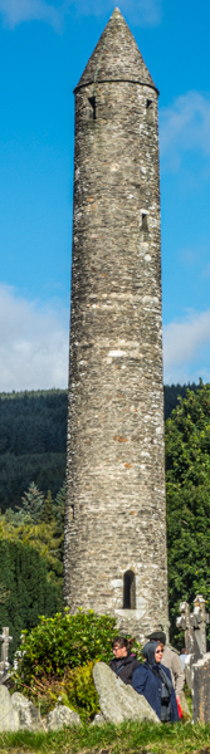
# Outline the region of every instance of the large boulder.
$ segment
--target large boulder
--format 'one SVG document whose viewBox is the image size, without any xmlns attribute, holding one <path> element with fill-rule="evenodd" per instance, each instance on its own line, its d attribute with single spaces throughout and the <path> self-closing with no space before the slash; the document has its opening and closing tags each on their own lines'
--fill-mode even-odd
<svg viewBox="0 0 210 754">
<path fill-rule="evenodd" d="M 81 720 L 78 714 L 65 705 L 60 704 L 55 707 L 47 716 L 45 720 L 48 730 L 57 730 L 65 726 L 81 725 Z"/>
<path fill-rule="evenodd" d="M 161 723 L 156 714 L 147 701 L 144 696 L 140 695 L 129 685 L 125 685 L 123 681 L 103 662 L 97 662 L 93 669 L 93 677 L 95 686 L 99 696 L 100 708 L 105 720 L 115 724 L 120 724 L 126 719 L 143 721 L 147 719 L 156 723 Z"/>
<path fill-rule="evenodd" d="M 17 731 L 19 728 L 19 716 L 17 711 L 13 707 L 9 691 L 5 686 L 1 684 L 0 687 L 0 732 L 9 731 Z"/>
</svg>

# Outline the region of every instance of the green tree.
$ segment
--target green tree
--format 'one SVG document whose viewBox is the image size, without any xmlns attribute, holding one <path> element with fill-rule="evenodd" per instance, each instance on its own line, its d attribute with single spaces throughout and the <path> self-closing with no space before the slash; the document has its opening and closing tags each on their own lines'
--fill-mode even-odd
<svg viewBox="0 0 210 754">
<path fill-rule="evenodd" d="M 210 597 L 210 533 L 208 525 L 210 510 L 210 384 L 204 385 L 201 381 L 198 391 L 187 390 L 186 398 L 180 399 L 179 404 L 166 423 L 166 475 L 167 509 L 168 563 L 169 575 L 169 604 L 172 627 L 172 637 L 176 635 L 175 622 L 180 600 L 185 599 L 191 603 L 197 593 L 202 593 L 208 604 Z"/>
<path fill-rule="evenodd" d="M 4 515 L 0 515 L 0 538 L 14 542 L 20 541 L 34 548 L 44 557 L 49 577 L 52 583 L 62 588 L 63 566 L 64 515 L 65 489 L 63 485 L 54 503 L 52 499 L 51 491 L 49 489 L 46 499 L 33 483 L 29 487 L 29 492 L 25 494 L 25 504 L 15 512 L 10 507 Z"/>
<path fill-rule="evenodd" d="M 53 616 L 58 609 L 61 609 L 62 601 L 62 592 L 60 588 L 51 583 L 48 579 L 46 561 L 40 555 L 38 551 L 22 542 L 5 540 L 1 539 L 0 544 L 1 581 L 0 596 L 0 627 L 5 626 L 9 626 L 13 641 L 10 646 L 10 656 L 13 655 L 20 641 L 20 636 L 23 629 L 29 630 L 37 625 L 40 614 L 45 613 L 46 616 Z"/>
<path fill-rule="evenodd" d="M 47 523 L 52 522 L 54 516 L 53 507 L 53 502 L 51 490 L 48 490 L 47 496 L 44 500 L 40 513 L 40 518 L 42 522 L 46 522 Z"/>
<path fill-rule="evenodd" d="M 37 487 L 33 481 L 29 487 L 28 491 L 25 492 L 21 499 L 22 505 L 17 508 L 25 515 L 29 516 L 34 523 L 38 523 L 41 518 L 43 508 L 44 500 L 44 496 L 42 492 Z"/>
</svg>

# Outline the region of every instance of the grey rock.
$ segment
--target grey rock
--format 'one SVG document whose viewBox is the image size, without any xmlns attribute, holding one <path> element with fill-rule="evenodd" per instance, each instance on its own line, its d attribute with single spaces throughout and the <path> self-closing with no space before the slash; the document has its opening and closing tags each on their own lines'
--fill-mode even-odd
<svg viewBox="0 0 210 754">
<path fill-rule="evenodd" d="M 68 707 L 64 705 L 60 704 L 55 707 L 46 717 L 46 723 L 49 730 L 56 730 L 66 726 L 81 725 L 81 721 L 79 715 Z"/>
<path fill-rule="evenodd" d="M 8 689 L 4 686 L 0 684 L 0 732 L 9 731 L 17 731 L 19 728 L 19 716 L 17 710 L 13 708 L 10 695 Z"/>
<path fill-rule="evenodd" d="M 184 719 L 184 720 L 189 719 L 189 720 L 192 718 L 185 694 L 183 690 L 182 691 L 180 697 L 180 701 L 183 713 Z"/>
<path fill-rule="evenodd" d="M 121 679 L 103 662 L 95 663 L 93 670 L 93 677 L 96 689 L 99 695 L 100 705 L 101 711 L 106 721 L 112 722 L 114 724 L 120 724 L 126 719 L 143 721 L 148 720 L 160 723 L 160 721 L 156 714 L 147 701 L 144 696 L 140 695 L 129 685 L 125 685 Z"/>
<path fill-rule="evenodd" d="M 106 721 L 105 720 L 104 716 L 102 714 L 98 713 L 99 714 L 96 714 L 92 722 L 92 725 L 95 726 L 100 726 L 104 725 Z"/>
<path fill-rule="evenodd" d="M 205 653 L 203 657 L 198 660 L 192 667 L 193 675 L 193 687 L 194 691 L 193 696 L 193 722 L 198 722 L 206 724 L 210 722 L 210 651 L 209 653 Z"/>
<path fill-rule="evenodd" d="M 19 729 L 27 729 L 33 731 L 43 729 L 43 725 L 41 717 L 35 705 L 22 694 L 17 692 L 15 692 L 11 697 L 12 708 L 18 716 L 19 725 Z"/>
</svg>

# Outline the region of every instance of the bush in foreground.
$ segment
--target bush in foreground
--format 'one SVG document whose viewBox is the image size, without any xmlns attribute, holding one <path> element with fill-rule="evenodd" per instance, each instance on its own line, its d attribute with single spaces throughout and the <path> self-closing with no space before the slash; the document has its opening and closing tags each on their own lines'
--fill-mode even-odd
<svg viewBox="0 0 210 754">
<path fill-rule="evenodd" d="M 63 614 L 58 612 L 53 618 L 41 617 L 37 626 L 29 633 L 25 630 L 23 642 L 18 653 L 18 667 L 13 678 L 15 689 L 20 691 L 41 705 L 41 711 L 45 713 L 55 705 L 58 699 L 78 712 L 83 719 L 91 719 L 98 710 L 98 698 L 92 678 L 92 668 L 94 663 L 100 660 L 109 663 L 112 655 L 112 641 L 117 634 L 116 621 L 112 616 L 106 615 L 99 616 L 90 610 L 86 614 L 81 610 L 75 615 L 71 616 L 67 610 Z"/>
</svg>

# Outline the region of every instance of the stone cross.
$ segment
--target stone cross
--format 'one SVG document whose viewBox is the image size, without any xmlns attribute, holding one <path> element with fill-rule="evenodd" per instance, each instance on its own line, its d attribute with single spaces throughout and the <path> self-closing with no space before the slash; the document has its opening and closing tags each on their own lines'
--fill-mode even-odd
<svg viewBox="0 0 210 754">
<path fill-rule="evenodd" d="M 185 645 L 187 653 L 193 655 L 194 663 L 206 653 L 206 626 L 209 622 L 209 614 L 206 613 L 205 608 L 205 601 L 202 595 L 197 595 L 194 601 L 194 608 L 191 614 L 188 602 L 180 602 L 180 608 L 181 616 L 177 618 L 176 623 L 177 627 L 185 632 Z"/>
<path fill-rule="evenodd" d="M 9 627 L 3 627 L 2 634 L 0 635 L 0 639 L 2 642 L 1 652 L 0 673 L 0 682 L 2 683 L 5 679 L 7 675 L 10 665 L 10 664 L 8 660 L 9 642 L 12 641 L 12 637 L 9 636 Z"/>
<path fill-rule="evenodd" d="M 191 614 L 189 606 L 187 602 L 180 603 L 181 616 L 176 621 L 177 627 L 185 632 L 185 645 L 188 657 L 185 664 L 185 671 L 187 684 L 192 689 L 193 705 L 193 722 L 198 721 L 204 723 L 210 722 L 210 653 L 206 654 L 206 626 L 209 622 L 209 616 L 205 610 L 205 601 L 202 595 L 197 595 L 194 601 L 194 608 Z"/>
</svg>

